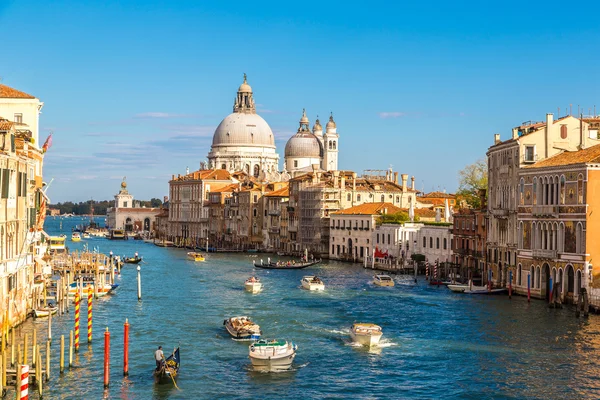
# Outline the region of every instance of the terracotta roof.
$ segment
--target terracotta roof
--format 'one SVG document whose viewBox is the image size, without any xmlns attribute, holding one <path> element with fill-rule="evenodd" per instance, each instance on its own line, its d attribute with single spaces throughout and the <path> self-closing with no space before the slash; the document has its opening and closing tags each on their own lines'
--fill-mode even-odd
<svg viewBox="0 0 600 400">
<path fill-rule="evenodd" d="M 1 119 L 0 117 L 0 130 L 5 131 L 10 130 L 15 124 L 12 122 L 5 119 Z"/>
<path fill-rule="evenodd" d="M 289 197 L 289 187 L 285 187 L 278 190 L 267 193 L 265 196 L 270 197 Z"/>
<path fill-rule="evenodd" d="M 236 191 L 234 190 L 238 189 L 238 184 L 230 184 L 222 187 L 213 189 L 211 186 L 211 191 L 208 193 L 214 193 L 231 192 Z"/>
<path fill-rule="evenodd" d="M 35 99 L 35 96 L 33 96 L 23 92 L 2 84 L 0 84 L 0 98 L 22 98 Z"/>
<path fill-rule="evenodd" d="M 600 162 L 600 144 L 588 148 L 576 151 L 564 151 L 561 153 L 538 162 L 524 168 L 538 168 L 569 165 L 574 164 L 587 163 Z"/>
<path fill-rule="evenodd" d="M 419 198 L 445 198 L 454 199 L 456 196 L 453 194 L 437 191 L 436 191 L 424 194 Z"/>
<path fill-rule="evenodd" d="M 233 175 L 226 170 L 220 169 L 212 169 L 208 170 L 200 170 L 175 178 L 174 181 L 195 180 L 231 180 L 232 176 Z"/>
<path fill-rule="evenodd" d="M 331 215 L 375 215 L 382 214 L 384 209 L 387 209 L 387 214 L 393 214 L 404 211 L 406 211 L 389 203 L 381 202 L 376 203 L 366 203 L 336 212 Z"/>
</svg>

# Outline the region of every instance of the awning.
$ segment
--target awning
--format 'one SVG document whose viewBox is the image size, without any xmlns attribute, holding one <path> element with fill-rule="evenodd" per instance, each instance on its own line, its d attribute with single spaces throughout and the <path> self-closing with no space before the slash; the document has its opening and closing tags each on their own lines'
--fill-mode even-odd
<svg viewBox="0 0 600 400">
<path fill-rule="evenodd" d="M 45 191 L 40 188 L 39 190 L 38 188 L 39 191 L 45 199 L 47 204 L 51 204 L 51 202 L 49 198 L 46 194 Z"/>
</svg>

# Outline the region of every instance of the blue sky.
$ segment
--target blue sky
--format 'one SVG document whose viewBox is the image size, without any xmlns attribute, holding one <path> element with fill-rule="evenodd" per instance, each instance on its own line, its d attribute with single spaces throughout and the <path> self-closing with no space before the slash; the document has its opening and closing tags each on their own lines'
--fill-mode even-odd
<svg viewBox="0 0 600 400">
<path fill-rule="evenodd" d="M 563 2 L 367 2 L 234 2 L 160 1 L 126 2 L 0 1 L 0 25 L 2 29 L 0 75 L 3 83 L 39 97 L 45 104 L 40 120 L 42 141 L 51 129 L 54 133 L 53 144 L 45 159 L 45 181 L 55 178 L 48 191 L 52 202 L 112 199 L 125 175 L 131 192 L 138 200 L 167 195 L 170 175 L 197 169 L 209 152 L 213 132 L 220 120 L 231 112 L 235 93 L 246 72 L 260 112 L 273 129 L 282 163 L 285 141 L 296 131 L 303 107 L 307 110 L 312 125 L 317 115 L 324 121 L 332 110 L 340 133 L 340 168 L 358 171 L 389 168 L 416 177 L 417 190 L 457 189 L 457 171 L 484 155 L 496 132 L 507 138 L 512 127 L 528 120 L 543 120 L 547 112 L 563 115 L 571 103 L 575 114 L 579 104 L 586 113 L 598 103 L 600 54 L 597 50 L 600 31 L 589 15 L 596 15 L 600 8 L 597 2 L 571 4 Z"/>
</svg>

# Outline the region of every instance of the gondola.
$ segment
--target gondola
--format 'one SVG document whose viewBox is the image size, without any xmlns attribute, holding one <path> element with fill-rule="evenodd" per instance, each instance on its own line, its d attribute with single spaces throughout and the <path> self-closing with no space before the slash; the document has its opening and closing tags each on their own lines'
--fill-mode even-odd
<svg viewBox="0 0 600 400">
<path fill-rule="evenodd" d="M 310 262 L 304 263 L 294 263 L 294 264 L 286 262 L 271 262 L 267 264 L 262 263 L 257 263 L 253 261 L 254 267 L 265 269 L 302 269 L 310 266 L 315 265 L 321 262 L 321 259 L 315 260 Z"/>
<path fill-rule="evenodd" d="M 124 263 L 133 264 L 137 264 L 141 262 L 142 260 L 142 258 L 137 256 L 135 257 L 124 257 L 123 260 Z"/>
<path fill-rule="evenodd" d="M 155 382 L 160 384 L 169 383 L 173 383 L 177 378 L 179 372 L 180 364 L 180 350 L 178 346 L 169 357 L 165 361 L 162 366 L 159 370 L 154 369 L 154 374 Z"/>
</svg>

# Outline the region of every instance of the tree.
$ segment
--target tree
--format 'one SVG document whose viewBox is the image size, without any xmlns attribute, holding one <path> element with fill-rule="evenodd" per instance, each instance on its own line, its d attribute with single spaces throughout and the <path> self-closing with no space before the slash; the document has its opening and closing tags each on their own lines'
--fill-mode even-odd
<svg viewBox="0 0 600 400">
<path fill-rule="evenodd" d="M 463 169 L 459 171 L 458 176 L 459 183 L 457 195 L 465 200 L 470 207 L 477 209 L 481 208 L 481 201 L 479 195 L 479 189 L 486 189 L 486 198 L 487 196 L 488 174 L 488 169 L 487 160 L 483 159 L 479 159 L 475 163 L 467 165 Z"/>
</svg>

